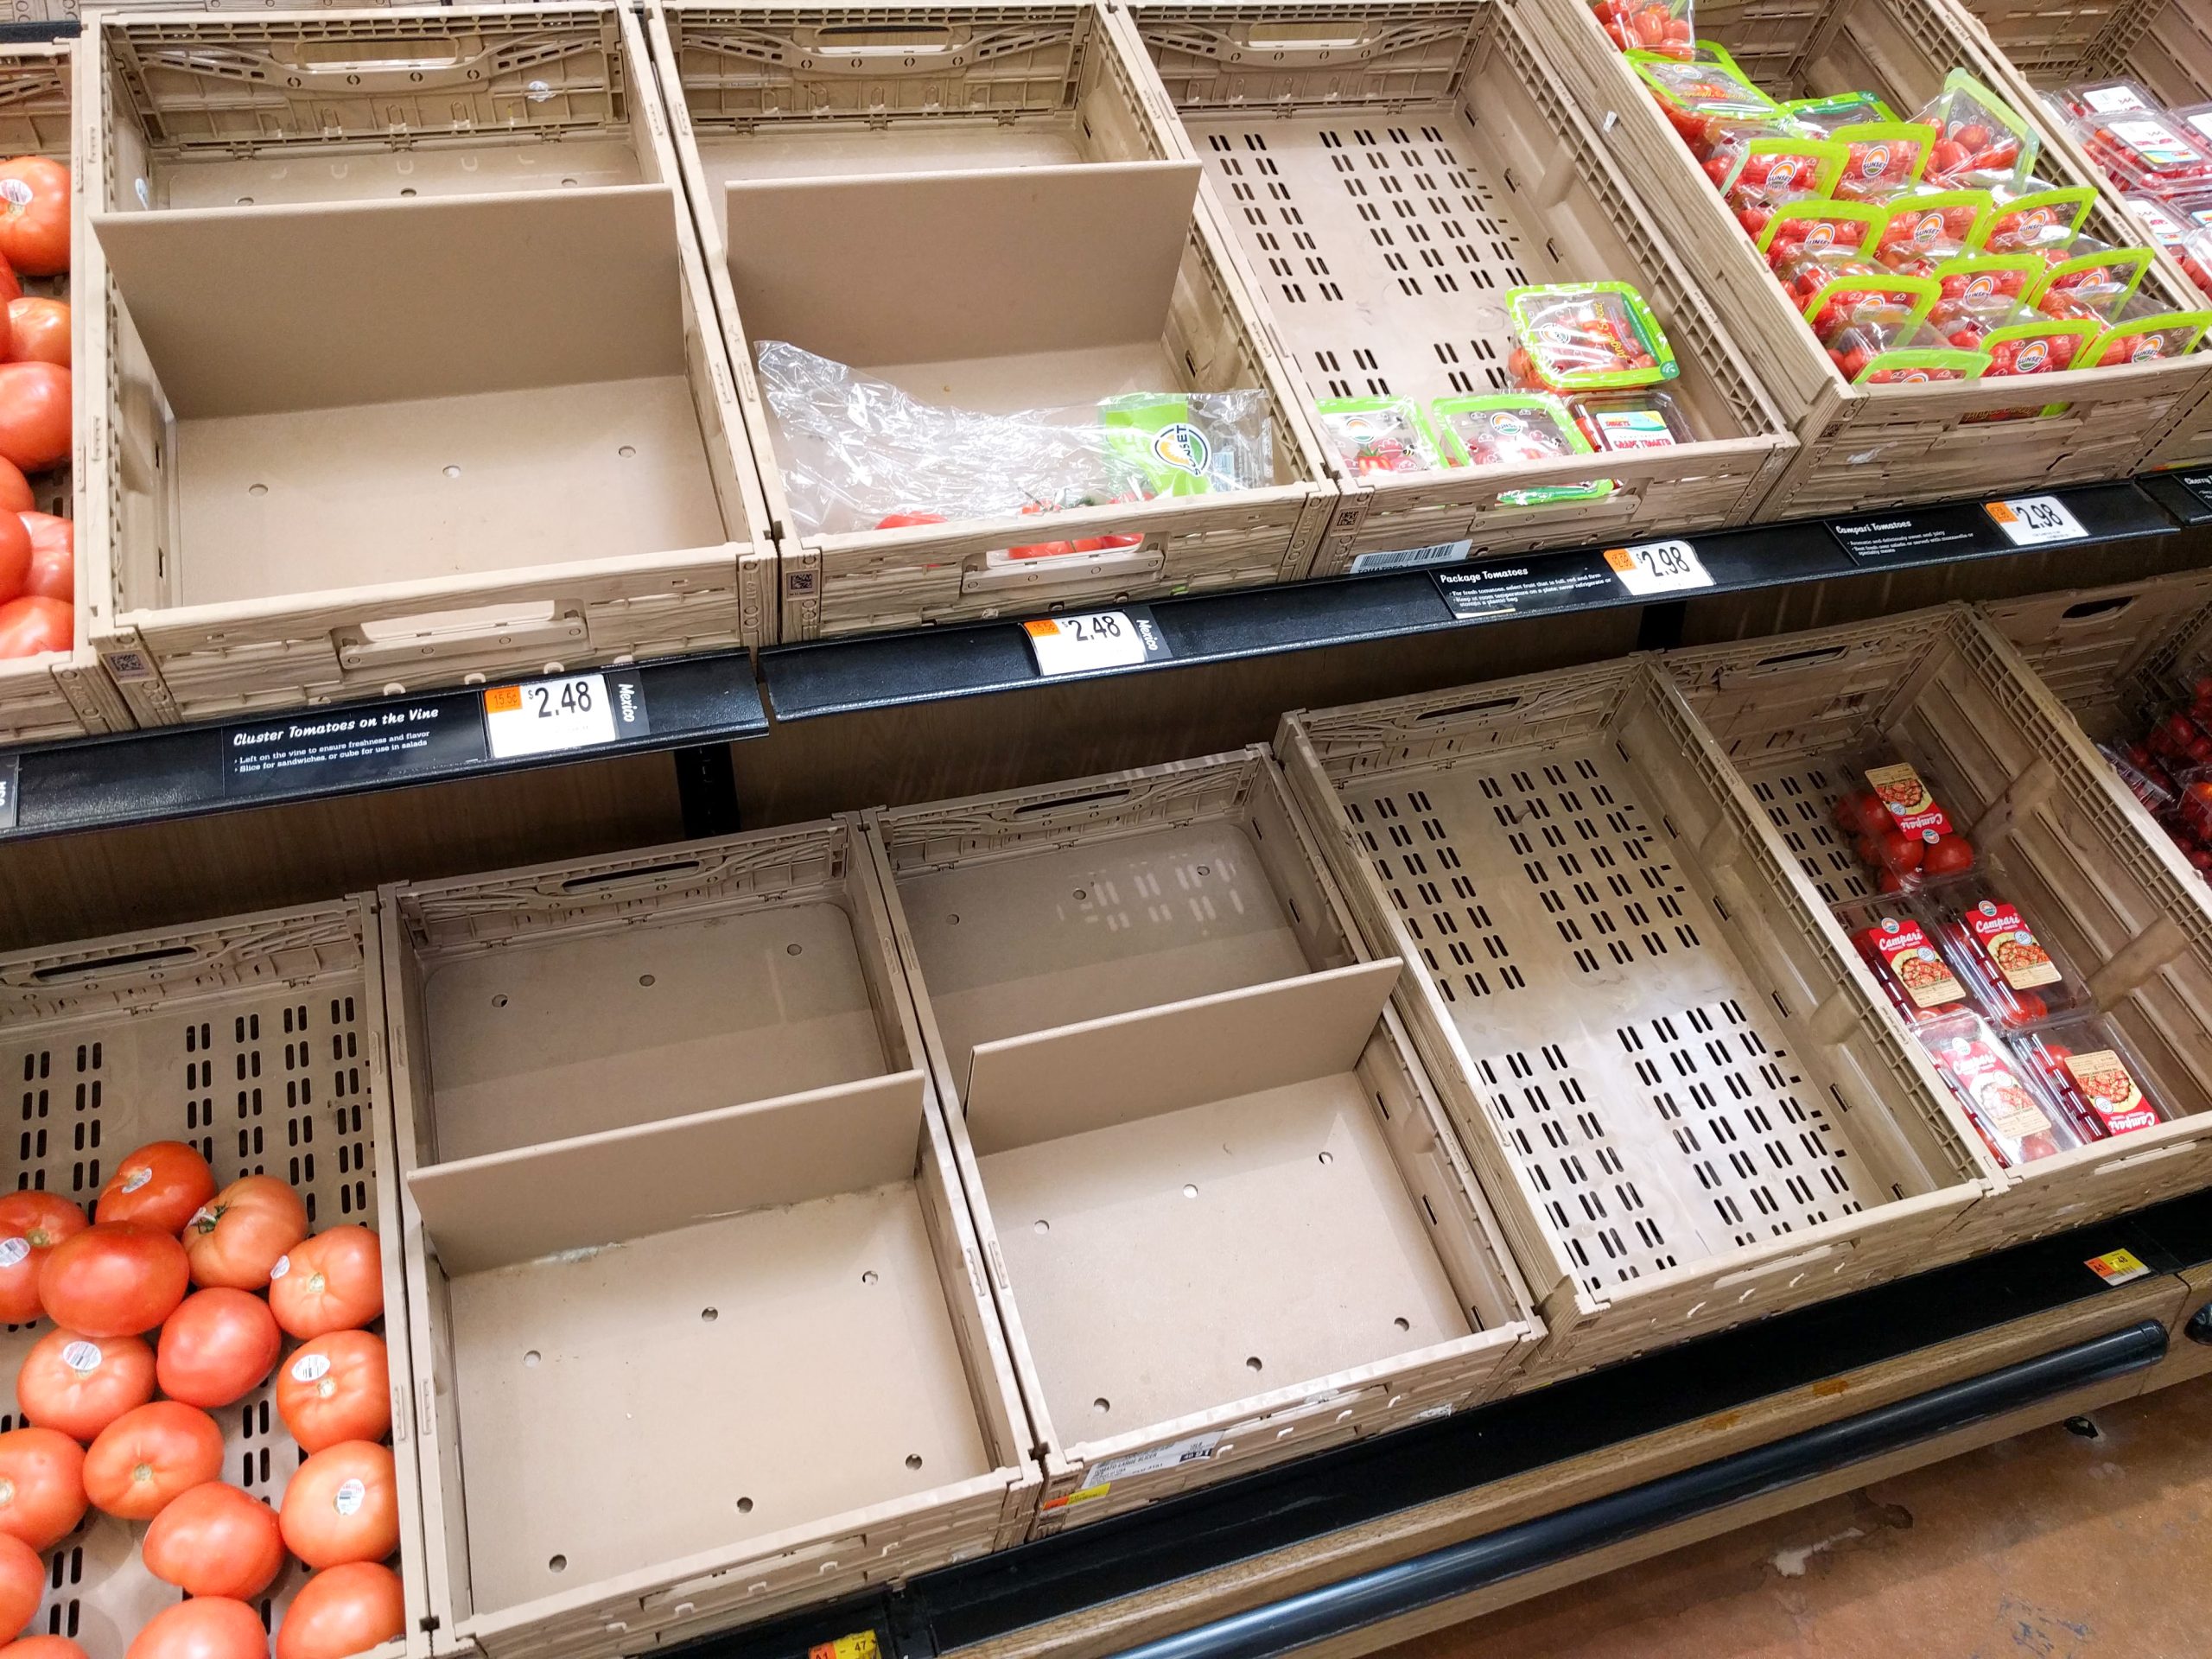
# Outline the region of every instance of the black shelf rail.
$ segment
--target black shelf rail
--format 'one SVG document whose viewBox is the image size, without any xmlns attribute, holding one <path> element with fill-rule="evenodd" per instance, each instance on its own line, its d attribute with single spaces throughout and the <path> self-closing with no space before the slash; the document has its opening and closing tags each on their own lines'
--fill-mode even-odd
<svg viewBox="0 0 2212 1659">
<path fill-rule="evenodd" d="M 696 752 L 768 734 L 776 723 L 1460 630 L 1517 619 L 1643 607 L 1644 644 L 1664 644 L 1686 601 L 1838 579 L 2158 540 L 2212 524 L 2212 472 L 2050 492 L 2063 515 L 2057 534 L 2018 545 L 1981 502 L 1953 503 L 1706 534 L 1688 539 L 1699 585 L 1651 590 L 1623 579 L 1605 549 L 1583 548 L 1119 605 L 1105 600 L 1075 610 L 1120 610 L 1152 630 L 1154 647 L 1140 664 L 1052 676 L 1041 673 L 1021 618 L 849 637 L 747 652 L 722 652 L 594 671 L 631 685 L 645 715 L 613 735 L 529 753 L 503 755 L 489 739 L 481 690 L 447 690 L 0 750 L 0 842 L 177 818 L 658 750 L 690 752 L 678 765 L 690 820 L 721 829 L 735 824 L 727 772 Z M 243 761 L 245 755 L 278 756 L 277 765 Z"/>
<path fill-rule="evenodd" d="M 2089 1261 L 2126 1249 L 2154 1272 L 2170 1274 L 2212 1260 L 2212 1192 L 2206 1192 L 1692 1341 L 1445 1418 L 1338 1447 L 983 1558 L 918 1576 L 900 1588 L 855 1598 L 690 1644 L 683 1659 L 798 1659 L 868 1631 L 886 1659 L 930 1659 L 1114 1600 L 1282 1550 L 1381 1517 L 2111 1292 Z M 2165 1329 L 2152 1321 L 2108 1333 L 1442 1549 L 1188 1630 L 1135 1650 L 1152 1659 L 1244 1659 L 1338 1635 L 1986 1420 L 2156 1363 L 2168 1350 Z"/>
</svg>

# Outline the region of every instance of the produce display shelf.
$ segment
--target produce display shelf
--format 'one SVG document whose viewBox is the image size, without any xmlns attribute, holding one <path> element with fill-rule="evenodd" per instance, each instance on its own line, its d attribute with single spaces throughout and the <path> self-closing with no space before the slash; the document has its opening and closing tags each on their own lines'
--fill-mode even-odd
<svg viewBox="0 0 2212 1659">
<path fill-rule="evenodd" d="M 905 1585 L 674 1650 L 690 1659 L 785 1659 L 813 1651 L 866 1652 L 863 1643 L 835 1649 L 837 1639 L 872 1633 L 879 1654 L 912 1659 L 980 1648 L 1020 1649 L 1049 1623 L 1173 1583 L 1297 1548 L 1456 1493 L 1738 1408 L 1752 1402 L 2114 1294 L 2087 1262 L 2116 1249 L 2130 1250 L 2152 1274 L 2176 1274 L 2212 1261 L 2212 1192 L 2201 1192 L 1644 1356 L 1378 1439 L 1362 1440 L 978 1560 L 913 1578 Z M 1666 1478 L 1211 1623 L 1191 1612 L 1191 1627 L 1133 1650 L 1148 1655 L 1213 1656 L 1280 1653 L 1720 1505 L 1748 1474 L 1764 1492 L 2158 1362 L 2170 1344 L 2163 1327 L 2133 1324 L 1729 1457 L 1696 1463 Z"/>
</svg>

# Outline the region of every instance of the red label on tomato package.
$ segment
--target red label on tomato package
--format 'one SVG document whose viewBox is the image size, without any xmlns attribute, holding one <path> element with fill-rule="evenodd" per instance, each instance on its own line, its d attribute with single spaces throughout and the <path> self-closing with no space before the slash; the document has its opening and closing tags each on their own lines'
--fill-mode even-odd
<svg viewBox="0 0 2212 1659">
<path fill-rule="evenodd" d="M 2151 1127 L 2162 1119 L 2133 1076 L 2123 1059 L 2113 1050 L 2068 1053 L 2063 1059 L 2063 1069 L 2075 1091 L 2109 1135 Z"/>
<path fill-rule="evenodd" d="M 1881 968 L 1916 1009 L 1933 1011 L 1965 1000 L 1966 992 L 1917 922 L 1893 918 L 1882 920 L 1863 935 Z"/>
<path fill-rule="evenodd" d="M 2058 969 L 2013 906 L 2003 901 L 1983 899 L 1967 912 L 1963 918 L 1976 950 L 1998 978 L 2017 992 L 2058 982 L 2063 977 Z"/>
<path fill-rule="evenodd" d="M 1882 800 L 1897 827 L 1907 833 L 1932 842 L 1953 832 L 1948 818 L 1910 764 L 1901 762 L 1867 770 L 1866 781 Z"/>
</svg>

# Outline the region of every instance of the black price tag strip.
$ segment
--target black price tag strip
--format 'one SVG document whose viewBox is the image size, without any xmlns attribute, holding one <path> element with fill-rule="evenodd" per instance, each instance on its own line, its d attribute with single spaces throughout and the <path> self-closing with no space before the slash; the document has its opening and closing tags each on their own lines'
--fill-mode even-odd
<svg viewBox="0 0 2212 1659">
<path fill-rule="evenodd" d="M 478 693 L 433 696 L 402 703 L 314 710 L 224 728 L 224 790 L 232 795 L 283 794 L 391 783 L 419 774 L 486 760 L 489 756 Z"/>
<path fill-rule="evenodd" d="M 1462 620 L 1576 609 L 1594 602 L 1618 602 L 1630 597 L 1616 573 L 1599 552 L 1580 552 L 1435 569 L 1429 575 L 1454 618 Z"/>
<path fill-rule="evenodd" d="M 1892 512 L 1827 520 L 1829 532 L 1847 555 L 1862 563 L 1918 563 L 1955 556 L 2009 550 L 2012 545 L 1986 512 L 1978 505 L 1955 505 L 1928 508 L 1902 508 Z"/>
<path fill-rule="evenodd" d="M 18 821 L 21 758 L 19 754 L 10 753 L 0 757 L 0 832 L 14 830 Z"/>
</svg>

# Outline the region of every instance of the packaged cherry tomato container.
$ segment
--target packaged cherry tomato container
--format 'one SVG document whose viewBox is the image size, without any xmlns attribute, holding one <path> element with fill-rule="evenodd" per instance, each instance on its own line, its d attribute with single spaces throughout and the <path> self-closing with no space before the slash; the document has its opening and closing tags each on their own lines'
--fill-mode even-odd
<svg viewBox="0 0 2212 1659">
<path fill-rule="evenodd" d="M 23 1089 L 24 1114 L 10 1133 L 10 1203 L 39 1200 L 114 1220 L 113 1205 L 134 1194 L 221 1192 L 251 1176 L 261 1215 L 282 1236 L 365 1228 L 373 1239 L 374 1274 L 349 1278 L 348 1306 L 332 1318 L 370 1316 L 336 1345 L 285 1336 L 264 1375 L 227 1402 L 206 1408 L 221 1442 L 221 1479 L 282 1513 L 303 1473 L 301 1435 L 325 1446 L 315 1428 L 372 1441 L 376 1453 L 345 1455 L 372 1515 L 397 1516 L 397 1606 L 370 1610 L 365 1659 L 429 1659 L 429 1569 L 423 1542 L 403 1246 L 402 1180 L 385 1041 L 380 937 L 372 895 L 56 944 L 0 958 L 0 1063 Z M 73 1640 L 91 1659 L 124 1659 L 141 1630 L 181 1597 L 146 1564 L 146 1526 L 94 1510 L 43 1556 L 48 1575 L 30 1631 Z M 58 1327 L 38 1315 L 0 1328 L 0 1422 L 41 1421 L 19 1395 L 26 1360 Z M 156 1330 L 140 1338 L 83 1338 L 61 1351 L 78 1377 L 128 1376 L 137 1344 L 156 1346 Z M 251 1605 L 277 1642 L 310 1573 L 289 1554 Z M 312 1525 L 303 1484 L 290 1505 L 295 1525 Z M 274 1263 L 254 1250 L 251 1268 L 290 1264 L 297 1243 Z M 200 1235 L 204 1204 L 183 1224 L 188 1243 Z"/>
<path fill-rule="evenodd" d="M 2158 303 L 2139 295 L 2129 296 L 2111 316 L 2107 330 L 2084 349 L 2088 364 L 2102 368 L 2171 359 L 2194 352 L 2212 323 L 2212 311 L 2201 309 L 2178 310 L 2161 308 Z"/>
<path fill-rule="evenodd" d="M 2090 186 L 2058 187 L 2032 176 L 2018 183 L 2002 182 L 1993 188 L 1993 210 L 1981 237 L 1980 249 L 1993 254 L 2033 254 L 2053 264 L 2069 256 L 2097 197 Z"/>
<path fill-rule="evenodd" d="M 1785 99 L 1781 106 L 1791 123 L 1832 138 L 1843 128 L 1874 123 L 1896 123 L 1899 118 L 1890 105 L 1872 92 L 1855 91 L 1822 97 Z"/>
<path fill-rule="evenodd" d="M 1963 67 L 1952 69 L 1937 96 L 1921 109 L 1915 119 L 1937 134 L 1927 164 L 1927 176 L 1945 188 L 2014 188 L 2031 177 L 2044 141 L 2031 123 L 2001 96 Z"/>
<path fill-rule="evenodd" d="M 1932 279 L 1893 273 L 1877 265 L 1871 270 L 1833 267 L 1821 270 L 1816 255 L 1809 270 L 1802 257 L 1784 261 L 1785 278 L 1802 298 L 1802 311 L 1817 340 L 1832 346 L 1842 332 L 1853 329 L 1894 341 L 1913 339 L 1940 296 L 1940 286 Z"/>
<path fill-rule="evenodd" d="M 1507 295 L 1507 308 L 1521 341 L 1521 354 L 1513 360 L 1516 377 L 1535 388 L 1558 392 L 1614 390 L 1651 385 L 1679 375 L 1675 356 L 1649 307 L 1632 286 L 1618 281 L 1520 287 Z"/>
<path fill-rule="evenodd" d="M 1906 190 L 1883 201 L 1890 212 L 1874 250 L 1876 258 L 1890 269 L 1921 276 L 1934 276 L 1954 261 L 1974 256 L 1993 210 L 1993 202 L 1986 191 L 1924 189 Z"/>
<path fill-rule="evenodd" d="M 1836 906 L 1888 905 L 1874 915 L 1910 916 L 1936 947 L 1982 1029 L 1959 1065 L 1994 1071 L 1990 1051 L 2094 1007 L 2143 1065 L 2137 1076 L 2172 1121 L 2113 1141 L 2094 1141 L 2021 1164 L 1970 1230 L 1989 1239 L 2036 1236 L 2198 1188 L 2212 1175 L 2212 1051 L 2202 1042 L 2200 1009 L 2212 1006 L 2212 893 L 2094 747 L 2138 720 L 2145 671 L 2164 686 L 2212 676 L 2212 580 L 2195 574 L 2183 582 L 2019 601 L 2016 626 L 2067 702 L 1998 630 L 1967 607 L 1948 607 L 1768 639 L 1669 652 L 1662 660 L 1802 874 Z M 1887 870 L 1857 849 L 1866 817 L 1883 830 L 1941 827 L 1972 850 L 1968 868 L 1935 874 L 1910 893 L 1881 893 Z M 2030 1094 L 2042 1092 L 2041 1072 L 2015 1061 Z M 1920 877 L 1933 847 L 1922 841 Z"/>
<path fill-rule="evenodd" d="M 2162 109 L 2162 101 L 2139 82 L 2123 78 L 2069 85 L 2056 95 L 2056 100 L 2073 116 L 2101 117 L 2141 112 L 2157 112 Z"/>
<path fill-rule="evenodd" d="M 1923 323 L 1893 327 L 1878 320 L 1864 320 L 1838 331 L 1827 347 L 1831 359 L 1849 384 L 1862 385 L 1927 385 L 1980 379 L 1992 361 L 1988 353 L 1977 350 L 1964 350 L 1948 345 L 1942 335 Z"/>
<path fill-rule="evenodd" d="M 1593 448 L 1611 454 L 1666 448 L 1697 442 L 1699 437 L 1680 404 L 1670 394 L 1661 390 L 1583 394 L 1568 400 L 1567 407 L 1575 426 Z"/>
<path fill-rule="evenodd" d="M 1625 57 L 1669 123 L 1700 162 L 1732 135 L 1751 136 L 1781 130 L 1780 108 L 1729 61 L 1700 60 L 1686 62 L 1632 51 Z"/>
<path fill-rule="evenodd" d="M 1592 453 L 1593 447 L 1560 400 L 1542 393 L 1503 393 L 1434 400 L 1428 415 L 1447 465 L 1477 467 L 1522 464 Z M 1560 501 L 1601 499 L 1614 488 L 1610 480 L 1512 493 L 1500 498 L 1506 505 L 1537 506 Z"/>
<path fill-rule="evenodd" d="M 1921 1041 L 1969 1121 L 2001 1165 L 2012 1169 L 2077 1149 L 2087 1143 L 2043 1077 L 2019 1058 L 1986 1021 L 1969 1014 L 1919 1028 Z"/>
<path fill-rule="evenodd" d="M 2158 110 L 2144 110 L 2076 118 L 2070 131 L 2088 154 L 2124 191 L 2169 198 L 2200 193 L 2212 187 L 2212 146 L 2200 141 L 2182 122 Z"/>
<path fill-rule="evenodd" d="M 1371 397 L 1323 400 L 1315 406 L 1323 430 L 1330 435 L 1344 464 L 1356 475 L 1433 472 L 1445 464 L 1433 431 L 1418 405 L 1410 399 Z"/>
<path fill-rule="evenodd" d="M 1689 61 L 1694 56 L 1694 10 L 1690 0 L 1590 0 L 1592 9 L 1614 45 L 1624 52 L 1640 50 L 1673 60 Z"/>
<path fill-rule="evenodd" d="M 1876 204 L 1809 198 L 1789 202 L 1776 208 L 1762 226 L 1754 241 L 1772 270 L 1799 253 L 1835 250 L 1871 255 L 1887 219 L 1887 211 Z"/>
<path fill-rule="evenodd" d="M 2092 1017 L 2050 1026 L 2014 1041 L 2016 1051 L 2036 1070 L 2085 1143 L 2133 1135 L 2171 1120 L 2147 1086 L 2148 1072 L 2107 1021 Z"/>
<path fill-rule="evenodd" d="M 1934 142 L 1928 129 L 1912 122 L 1881 121 L 1846 124 L 1830 130 L 1827 137 L 1847 146 L 1847 162 L 1835 186 L 1835 194 L 1841 199 L 1885 201 L 1920 183 L 1928 166 Z"/>
<path fill-rule="evenodd" d="M 2063 258 L 2050 266 L 2031 288 L 2025 297 L 2050 315 L 2074 317 L 2092 316 L 2108 321 L 2115 317 L 2137 289 L 2156 255 L 2149 247 L 2111 247 L 2084 237 L 2077 237 Z M 2063 297 L 2068 304 L 2044 306 L 2046 299 Z"/>
</svg>

